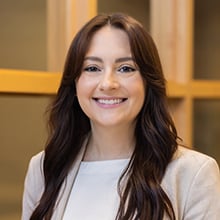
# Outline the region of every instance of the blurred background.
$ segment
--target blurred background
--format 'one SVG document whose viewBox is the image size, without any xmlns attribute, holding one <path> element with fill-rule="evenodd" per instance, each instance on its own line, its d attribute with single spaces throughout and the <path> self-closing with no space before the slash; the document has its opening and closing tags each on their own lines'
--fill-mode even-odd
<svg viewBox="0 0 220 220">
<path fill-rule="evenodd" d="M 36 153 L 43 150 L 47 136 L 46 122 L 47 118 L 45 114 L 46 108 L 54 96 L 56 92 L 29 92 L 9 91 L 1 88 L 1 83 L 4 79 L 3 75 L 6 69 L 11 71 L 18 70 L 22 73 L 23 70 L 41 74 L 45 72 L 52 74 L 62 71 L 67 49 L 75 33 L 86 21 L 97 13 L 121 11 L 130 14 L 143 23 L 146 29 L 150 31 L 158 46 L 168 83 L 168 91 L 171 110 L 181 136 L 188 146 L 212 156 L 220 163 L 220 149 L 219 145 L 220 129 L 220 0 L 183 0 L 113 0 L 109 1 L 105 0 L 21 0 L 0 0 L 0 128 L 0 219 L 9 220 L 20 220 L 23 187 L 23 183 L 29 160 Z M 19 79 L 16 86 L 21 87 Z M 13 82 L 13 73 L 10 78 Z"/>
</svg>

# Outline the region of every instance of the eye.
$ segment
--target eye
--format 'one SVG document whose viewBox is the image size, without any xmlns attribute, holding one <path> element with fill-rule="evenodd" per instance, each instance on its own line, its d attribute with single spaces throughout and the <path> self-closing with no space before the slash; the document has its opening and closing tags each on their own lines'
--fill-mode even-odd
<svg viewBox="0 0 220 220">
<path fill-rule="evenodd" d="M 125 65 L 125 66 L 120 67 L 118 70 L 120 72 L 126 72 L 124 73 L 129 72 L 133 72 L 137 70 L 133 67 Z"/>
<path fill-rule="evenodd" d="M 101 71 L 101 69 L 95 66 L 89 66 L 87 67 L 86 68 L 85 66 L 84 71 L 89 72 L 97 72 Z"/>
</svg>

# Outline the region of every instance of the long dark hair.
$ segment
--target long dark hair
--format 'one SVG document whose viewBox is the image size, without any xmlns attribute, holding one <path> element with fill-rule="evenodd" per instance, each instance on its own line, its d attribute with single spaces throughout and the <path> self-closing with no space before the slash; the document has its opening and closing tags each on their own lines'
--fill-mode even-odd
<svg viewBox="0 0 220 220">
<path fill-rule="evenodd" d="M 175 220 L 175 215 L 170 200 L 160 185 L 166 169 L 177 147 L 177 133 L 173 122 L 168 111 L 166 89 L 166 84 L 157 50 L 152 38 L 139 22 L 127 15 L 118 13 L 108 15 L 104 14 L 98 15 L 85 24 L 75 37 L 71 45 L 67 56 L 62 79 L 57 95 L 51 106 L 50 112 L 49 125 L 51 130 L 45 150 L 45 155 L 43 168 L 45 180 L 45 188 L 41 198 L 39 204 L 32 214 L 31 220 L 50 219 L 53 214 L 53 210 L 61 187 L 65 180 L 69 171 L 81 148 L 85 138 L 91 130 L 89 119 L 82 110 L 77 100 L 75 80 L 80 76 L 84 59 L 90 45 L 91 39 L 96 31 L 107 25 L 123 30 L 127 33 L 133 57 L 140 70 L 142 77 L 146 83 L 145 102 L 138 116 L 135 131 L 136 145 L 128 167 L 120 179 L 118 185 L 121 201 L 116 219 L 121 220 L 144 220 L 148 219 L 155 220 L 162 220 L 164 215 L 168 215 L 170 219 Z M 122 181 L 126 175 L 126 184 L 122 186 Z"/>
</svg>

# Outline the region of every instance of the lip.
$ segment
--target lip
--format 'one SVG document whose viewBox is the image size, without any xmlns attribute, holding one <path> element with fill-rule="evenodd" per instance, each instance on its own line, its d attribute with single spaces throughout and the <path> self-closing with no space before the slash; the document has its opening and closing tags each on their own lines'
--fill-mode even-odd
<svg viewBox="0 0 220 220">
<path fill-rule="evenodd" d="M 127 99 L 128 98 L 114 97 L 93 97 L 95 98 L 91 98 L 100 106 L 103 107 L 107 108 L 105 107 L 109 108 L 118 106 L 124 103 Z"/>
</svg>

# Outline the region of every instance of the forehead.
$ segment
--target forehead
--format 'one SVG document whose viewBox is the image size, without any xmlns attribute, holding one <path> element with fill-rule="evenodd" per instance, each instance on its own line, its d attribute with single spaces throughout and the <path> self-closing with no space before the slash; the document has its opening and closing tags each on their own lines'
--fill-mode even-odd
<svg viewBox="0 0 220 220">
<path fill-rule="evenodd" d="M 96 52 L 103 52 L 111 54 L 124 53 L 131 53 L 130 50 L 130 45 L 128 36 L 126 32 L 125 31 L 118 28 L 113 27 L 109 25 L 106 25 L 95 33 L 92 38 L 88 49 L 87 54 L 88 54 Z"/>
</svg>

